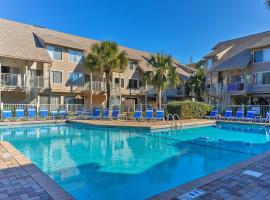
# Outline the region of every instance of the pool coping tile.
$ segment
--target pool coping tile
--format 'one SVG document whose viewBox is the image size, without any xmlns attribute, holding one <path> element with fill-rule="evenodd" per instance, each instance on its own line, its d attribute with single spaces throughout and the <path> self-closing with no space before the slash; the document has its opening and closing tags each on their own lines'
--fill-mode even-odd
<svg viewBox="0 0 270 200">
<path fill-rule="evenodd" d="M 74 198 L 68 193 L 59 185 L 55 182 L 47 175 L 42 171 L 26 157 L 13 146 L 8 142 L 4 141 L 1 141 L 0 144 L 7 152 L 11 154 L 11 155 L 24 170 L 45 190 L 52 199 L 59 200 L 73 200 Z"/>
<path fill-rule="evenodd" d="M 255 163 L 260 161 L 268 157 L 270 157 L 270 151 L 265 152 L 249 159 L 233 165 L 221 170 L 215 172 L 210 174 L 194 180 L 186 183 L 182 185 L 176 187 L 169 190 L 153 196 L 149 198 L 149 200 L 166 199 L 166 200 L 171 199 L 175 199 L 181 195 L 192 190 L 196 188 L 199 188 L 209 184 L 214 181 L 229 174 L 234 173 L 242 169 L 241 173 L 248 166 Z M 207 195 L 207 191 L 206 189 L 206 193 Z"/>
</svg>

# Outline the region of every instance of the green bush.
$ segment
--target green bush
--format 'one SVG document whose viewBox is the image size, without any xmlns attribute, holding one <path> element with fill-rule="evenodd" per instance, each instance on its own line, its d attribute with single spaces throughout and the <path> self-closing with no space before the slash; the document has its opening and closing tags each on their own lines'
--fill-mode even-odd
<svg viewBox="0 0 270 200">
<path fill-rule="evenodd" d="M 167 106 L 166 112 L 169 113 L 174 114 L 178 114 L 181 118 L 182 119 L 189 119 L 202 118 L 208 114 L 212 109 L 212 106 L 201 102 L 185 101 L 177 101 L 173 102 L 170 102 Z"/>
</svg>

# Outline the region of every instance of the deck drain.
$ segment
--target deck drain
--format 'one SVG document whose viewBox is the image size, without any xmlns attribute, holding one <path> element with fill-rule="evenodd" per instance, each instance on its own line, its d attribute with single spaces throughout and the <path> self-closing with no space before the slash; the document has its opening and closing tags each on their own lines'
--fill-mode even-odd
<svg viewBox="0 0 270 200">
<path fill-rule="evenodd" d="M 205 192 L 205 191 L 198 189 L 194 189 L 190 191 L 186 193 L 185 193 L 182 195 L 178 197 L 177 196 L 177 200 L 189 200 L 194 199 L 204 194 Z"/>
<path fill-rule="evenodd" d="M 6 153 L 3 153 L 2 157 L 5 159 L 7 159 L 11 157 L 11 156 L 8 152 L 4 152 Z"/>
<path fill-rule="evenodd" d="M 257 177 L 257 178 L 263 175 L 264 174 L 256 171 L 249 170 L 245 170 L 243 173 L 243 174 L 255 177 Z"/>
</svg>

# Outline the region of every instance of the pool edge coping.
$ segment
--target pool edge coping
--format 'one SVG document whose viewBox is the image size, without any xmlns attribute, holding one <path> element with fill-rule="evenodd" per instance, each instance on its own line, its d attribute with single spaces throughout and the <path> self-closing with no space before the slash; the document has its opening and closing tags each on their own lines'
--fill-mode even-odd
<svg viewBox="0 0 270 200">
<path fill-rule="evenodd" d="M 168 190 L 152 196 L 146 199 L 150 200 L 162 200 L 175 199 L 179 196 L 180 196 L 197 188 L 199 188 L 212 182 L 213 181 L 233 172 L 241 169 L 248 166 L 248 165 L 252 164 L 269 156 L 270 156 L 270 151 L 267 151 L 263 153 L 250 158 L 232 165 L 225 168 L 209 174 L 200 178 L 198 178 L 192 181 L 190 181 L 186 183 L 175 187 Z"/>
<path fill-rule="evenodd" d="M 52 199 L 57 200 L 73 200 L 74 198 L 58 184 L 45 173 L 40 169 L 30 160 L 18 150 L 10 143 L 6 141 L 0 141 L 0 143 L 4 149 L 8 152 L 27 173 L 43 188 Z"/>
</svg>

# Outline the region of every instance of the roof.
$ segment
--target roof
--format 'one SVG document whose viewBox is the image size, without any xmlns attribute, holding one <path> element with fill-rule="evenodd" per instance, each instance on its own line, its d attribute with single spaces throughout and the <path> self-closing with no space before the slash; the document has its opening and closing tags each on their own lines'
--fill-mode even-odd
<svg viewBox="0 0 270 200">
<path fill-rule="evenodd" d="M 215 58 L 215 62 L 213 68 L 212 66 L 211 71 L 219 71 L 229 69 L 245 68 L 250 62 L 252 58 L 252 53 L 250 49 L 255 47 L 261 45 L 267 41 L 268 41 L 270 45 L 270 32 L 265 32 L 261 33 L 256 34 L 230 40 L 218 43 L 218 44 L 213 47 L 213 51 L 203 57 L 206 58 Z"/>
<path fill-rule="evenodd" d="M 0 18 L 0 56 L 12 57 L 43 62 L 52 62 L 52 61 L 46 49 L 44 44 L 52 44 L 60 46 L 65 47 L 81 50 L 86 52 L 86 53 L 90 50 L 90 46 L 98 41 L 87 38 L 69 34 L 49 29 L 42 27 L 29 25 Z M 152 54 L 148 52 L 132 49 L 127 47 L 119 46 L 120 50 L 125 50 L 129 58 L 133 60 L 138 60 L 139 67 L 144 71 L 153 71 L 154 67 L 149 63 L 149 59 Z M 177 70 L 184 75 L 188 75 L 188 68 L 185 72 L 182 67 L 182 70 Z"/>
</svg>

